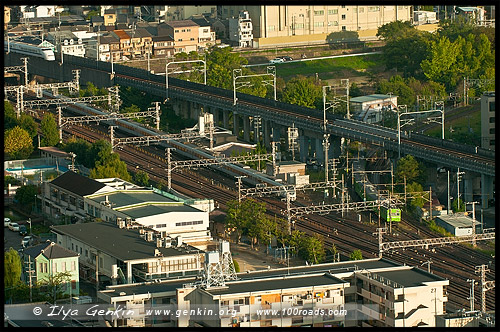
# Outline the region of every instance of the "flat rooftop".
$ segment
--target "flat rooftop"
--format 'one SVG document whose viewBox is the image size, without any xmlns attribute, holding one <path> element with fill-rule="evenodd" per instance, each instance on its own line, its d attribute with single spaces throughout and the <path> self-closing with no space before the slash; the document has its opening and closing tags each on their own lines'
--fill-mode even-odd
<svg viewBox="0 0 500 332">
<path fill-rule="evenodd" d="M 217 288 L 210 288 L 204 290 L 213 295 L 236 294 L 240 293 L 264 291 L 307 287 L 324 286 L 335 284 L 344 284 L 346 281 L 326 273 L 322 275 L 308 276 L 285 276 L 277 278 L 254 280 L 246 280 L 227 282 L 225 287 Z"/>
<path fill-rule="evenodd" d="M 237 276 L 242 281 L 247 281 L 248 283 L 240 287 L 247 287 L 255 282 L 255 285 L 260 284 L 260 281 L 266 281 L 267 278 L 280 278 L 278 283 L 283 284 L 283 277 L 291 278 L 305 276 L 309 274 L 313 274 L 328 273 L 333 274 L 365 269 L 372 269 L 392 267 L 398 267 L 402 265 L 383 258 L 381 259 L 375 259 L 323 264 L 286 268 L 238 273 Z M 175 280 L 169 280 L 155 283 L 109 286 L 106 289 L 115 291 L 107 293 L 107 296 L 118 297 L 122 291 L 128 294 L 145 294 L 149 292 L 151 294 L 175 291 L 175 289 L 182 288 L 184 284 L 196 282 L 196 277 L 191 278 L 186 278 Z M 255 290 L 264 287 L 272 287 L 268 284 L 261 284 L 260 286 L 256 286 Z M 312 277 L 309 276 L 298 280 L 302 282 Z M 316 284 L 325 281 L 317 279 Z M 345 282 L 338 278 L 335 282 Z M 327 281 L 331 284 L 331 279 Z M 233 291 L 238 289 L 233 287 Z M 211 289 L 210 293 L 214 294 Z"/>
<path fill-rule="evenodd" d="M 389 280 L 397 283 L 405 287 L 411 287 L 422 286 L 424 282 L 443 281 L 448 280 L 433 274 L 427 272 L 415 267 L 411 269 L 405 269 L 390 271 L 380 272 L 376 272 L 377 275 Z"/>
<path fill-rule="evenodd" d="M 198 252 L 203 253 L 203 251 L 191 246 L 185 244 L 179 248 L 174 247 L 166 248 L 157 248 L 156 241 L 150 242 L 140 237 L 139 229 L 132 229 L 120 228 L 112 222 L 91 222 L 87 223 L 66 225 L 52 226 L 52 232 L 67 235 L 103 252 L 122 261 L 129 261 L 133 260 L 155 258 L 155 249 L 158 249 L 164 257 L 169 257 L 185 255 L 189 255 Z"/>
<path fill-rule="evenodd" d="M 398 97 L 396 95 L 376 94 L 371 94 L 373 95 L 362 96 L 351 98 L 349 100 L 350 102 L 359 103 L 368 102 L 378 100 L 382 100 L 389 99 L 394 97 Z"/>
<path fill-rule="evenodd" d="M 123 192 L 120 191 L 116 192 L 111 192 L 97 196 L 88 198 L 98 203 L 105 201 L 107 195 L 109 203 L 110 202 L 113 209 L 117 209 L 128 206 L 143 203 L 174 203 L 179 204 L 179 202 L 156 193 L 152 191 L 129 191 Z"/>
<path fill-rule="evenodd" d="M 436 218 L 454 227 L 459 228 L 471 228 L 472 226 L 473 219 L 467 216 L 466 216 L 459 214 L 455 214 L 451 215 L 447 215 L 437 216 Z M 473 222 L 476 226 L 480 224 L 477 220 Z"/>
</svg>

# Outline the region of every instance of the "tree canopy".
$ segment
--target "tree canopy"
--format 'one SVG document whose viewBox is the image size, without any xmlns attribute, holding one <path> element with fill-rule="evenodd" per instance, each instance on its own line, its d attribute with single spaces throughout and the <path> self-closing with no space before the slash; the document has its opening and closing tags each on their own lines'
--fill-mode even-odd
<svg viewBox="0 0 500 332">
<path fill-rule="evenodd" d="M 55 119 L 54 115 L 50 113 L 46 113 L 41 121 L 40 128 L 42 132 L 42 136 L 41 145 L 44 146 L 54 146 L 58 144 L 59 140 L 59 133 Z"/>
<path fill-rule="evenodd" d="M 307 77 L 300 75 L 298 75 L 287 82 L 282 94 L 281 100 L 284 102 L 294 104 L 311 108 L 322 108 L 322 96 L 323 98 L 322 86 L 312 77 Z"/>
<path fill-rule="evenodd" d="M 395 173 L 395 178 L 397 183 L 403 183 L 405 176 L 406 178 L 406 183 L 409 184 L 415 182 L 423 184 L 425 180 L 426 170 L 423 164 L 418 162 L 412 155 L 407 155 L 398 160 Z"/>
<path fill-rule="evenodd" d="M 4 141 L 4 151 L 6 159 L 10 160 L 21 159 L 26 159 L 30 156 L 34 149 L 32 139 L 27 131 L 18 126 L 13 127 L 15 128 L 10 129 L 5 132 Z"/>
</svg>

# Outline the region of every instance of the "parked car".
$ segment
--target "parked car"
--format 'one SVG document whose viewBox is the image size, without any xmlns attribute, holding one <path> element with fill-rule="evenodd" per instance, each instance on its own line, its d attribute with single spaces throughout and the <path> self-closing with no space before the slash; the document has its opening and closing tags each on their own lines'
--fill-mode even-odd
<svg viewBox="0 0 500 332">
<path fill-rule="evenodd" d="M 8 227 L 11 221 L 10 218 L 8 218 L 4 217 L 4 227 Z"/>
<path fill-rule="evenodd" d="M 32 245 L 33 241 L 33 237 L 31 236 L 24 236 L 22 240 L 21 239 L 21 244 L 23 248 L 27 247 L 31 245 Z"/>
<path fill-rule="evenodd" d="M 25 225 L 19 225 L 19 234 L 22 236 L 24 236 L 28 234 L 28 233 L 27 229 Z"/>
<path fill-rule="evenodd" d="M 294 59 L 292 57 L 288 56 L 282 56 L 281 58 L 285 61 L 291 61 Z"/>
<path fill-rule="evenodd" d="M 19 227 L 18 223 L 14 222 L 10 222 L 8 227 L 9 227 L 10 230 L 18 232 L 19 231 Z"/>
<path fill-rule="evenodd" d="M 283 58 L 273 58 L 275 59 L 271 59 L 270 62 L 271 64 L 282 63 L 285 61 Z"/>
</svg>

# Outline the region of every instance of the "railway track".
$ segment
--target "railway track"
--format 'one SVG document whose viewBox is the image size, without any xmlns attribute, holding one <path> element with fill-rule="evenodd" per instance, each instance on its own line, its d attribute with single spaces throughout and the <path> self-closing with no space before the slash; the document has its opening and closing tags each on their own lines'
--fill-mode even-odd
<svg viewBox="0 0 500 332">
<path fill-rule="evenodd" d="M 450 280 L 449 299 L 450 304 L 463 307 L 468 301 L 464 304 L 464 299 L 468 296 L 469 288 L 465 280 L 474 278 L 478 281 L 478 276 L 474 274 L 474 267 L 480 264 L 488 263 L 491 258 L 463 246 L 455 245 L 450 245 L 443 248 L 435 248 L 434 252 L 415 249 L 387 253 L 383 255 L 403 264 L 420 265 L 428 256 L 433 259 L 432 272 Z M 327 216 L 309 216 L 296 223 L 296 228 L 303 230 L 309 234 L 322 234 L 326 249 L 335 243 L 342 253 L 349 253 L 356 249 L 361 249 L 365 257 L 378 256 L 378 245 L 373 235 L 374 227 L 365 225 L 349 217 L 342 218 L 331 214 Z M 237 198 L 237 192 L 231 188 L 235 181 L 227 181 L 223 187 L 214 186 L 213 175 L 192 180 L 202 172 L 172 172 L 172 184 L 174 189 L 189 196 L 202 198 L 207 197 L 213 198 L 224 209 L 228 200 Z M 138 166 L 147 172 L 153 181 L 166 181 L 165 164 L 162 160 L 162 151 L 152 147 L 139 148 L 127 146 L 119 149 L 118 152 L 129 165 L 129 170 L 136 171 Z M 108 137 L 107 133 L 96 129 L 96 126 L 72 126 L 66 129 L 76 136 L 91 141 Z M 418 233 L 401 231 L 400 236 L 384 235 L 384 241 L 391 241 L 421 238 L 417 234 L 427 237 L 437 236 L 422 226 L 406 223 L 410 227 Z M 281 200 L 263 199 L 269 206 L 269 214 L 281 214 L 282 210 L 286 209 L 284 204 Z M 487 295 L 487 308 L 494 308 L 494 292 L 490 291 Z M 492 269 L 487 275 L 487 280 L 494 280 L 494 259 Z M 354 237 L 358 242 L 351 242 Z M 206 181 L 211 177 L 213 181 Z"/>
</svg>

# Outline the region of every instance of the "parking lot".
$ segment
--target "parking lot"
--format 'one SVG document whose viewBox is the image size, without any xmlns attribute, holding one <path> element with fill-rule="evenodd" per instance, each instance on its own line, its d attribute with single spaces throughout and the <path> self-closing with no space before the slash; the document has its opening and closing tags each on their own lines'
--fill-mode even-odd
<svg viewBox="0 0 500 332">
<path fill-rule="evenodd" d="M 8 227 L 4 227 L 4 251 L 7 251 L 11 247 L 16 250 L 18 250 L 22 248 L 21 244 L 21 240 L 24 238 L 17 232 L 11 231 Z"/>
</svg>

